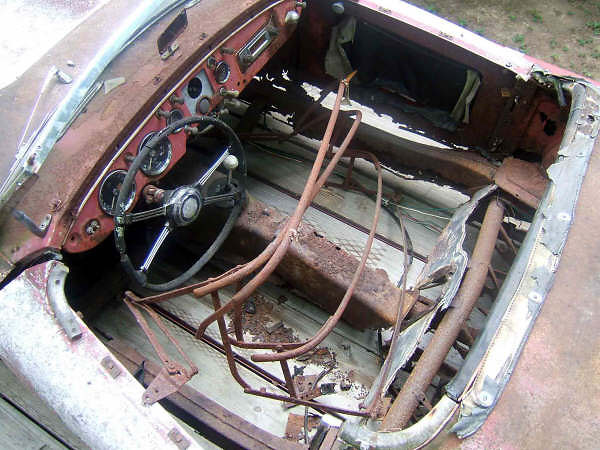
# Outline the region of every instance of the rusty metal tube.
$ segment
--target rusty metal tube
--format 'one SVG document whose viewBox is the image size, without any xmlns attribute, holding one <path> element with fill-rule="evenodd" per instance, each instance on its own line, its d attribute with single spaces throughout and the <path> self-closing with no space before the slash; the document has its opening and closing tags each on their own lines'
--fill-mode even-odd
<svg viewBox="0 0 600 450">
<path fill-rule="evenodd" d="M 341 146 L 318 179 L 312 186 L 307 185 L 306 191 L 311 186 L 309 201 L 303 208 L 295 210 L 299 215 L 295 227 L 292 223 L 296 222 L 292 216 L 287 222 L 283 230 L 273 242 L 254 260 L 237 272 L 211 283 L 198 288 L 193 291 L 195 296 L 200 297 L 228 285 L 250 273 L 270 258 L 259 274 L 242 289 L 231 298 L 229 302 L 202 322 L 199 327 L 197 336 L 203 334 L 208 325 L 214 321 L 217 316 L 230 312 L 237 303 L 241 304 L 264 282 L 277 266 L 289 248 L 291 229 L 296 227 L 306 210 L 326 181 L 346 150 L 360 123 L 362 116 L 361 111 L 356 111 L 356 118 L 349 132 Z M 272 250 L 267 254 L 268 249 Z"/>
<path fill-rule="evenodd" d="M 381 431 L 390 431 L 404 428 L 418 405 L 419 401 L 442 364 L 478 299 L 484 286 L 496 242 L 504 215 L 504 206 L 494 198 L 489 203 L 481 229 L 470 262 L 469 269 L 454 300 L 436 330 L 429 344 L 419 359 L 415 367 L 382 422 Z"/>
<path fill-rule="evenodd" d="M 341 81 L 340 87 L 328 126 L 305 188 L 294 213 L 276 240 L 280 242 L 273 254 L 258 274 L 230 299 L 230 302 L 204 320 L 198 328 L 197 337 L 203 334 L 206 329 L 218 316 L 229 312 L 235 305 L 243 302 L 264 282 L 282 260 L 289 247 L 293 232 L 299 224 L 304 213 L 320 189 L 323 185 L 348 146 L 360 123 L 361 113 L 356 110 L 356 118 L 349 132 L 338 151 L 329 163 L 323 173 L 319 177 L 319 172 L 322 166 L 339 111 L 343 93 L 347 85 L 347 81 Z M 215 285 L 211 284 L 194 290 L 194 294 L 199 297 L 230 283 L 235 280 L 228 281 L 227 277 L 219 280 Z M 250 264 L 254 265 L 256 259 L 238 272 L 232 274 L 231 278 L 239 278 L 241 273 L 247 271 Z"/>
<path fill-rule="evenodd" d="M 294 358 L 311 350 L 324 340 L 331 332 L 338 322 L 343 314 L 348 304 L 361 277 L 369 255 L 375 235 L 381 209 L 382 193 L 382 174 L 381 165 L 375 155 L 369 153 L 369 157 L 372 161 L 377 171 L 378 177 L 377 181 L 378 185 L 376 203 L 371 229 L 366 243 L 363 252 L 360 263 L 355 272 L 352 280 L 346 292 L 334 314 L 326 321 L 318 332 L 310 339 L 300 347 L 277 353 L 268 353 L 251 355 L 251 359 L 256 362 L 261 362 L 274 361 Z"/>
<path fill-rule="evenodd" d="M 303 214 L 316 194 L 314 187 L 319 175 L 331 137 L 340 109 L 342 97 L 347 85 L 343 82 L 340 82 L 336 99 L 326 131 L 318 153 L 308 178 L 305 189 L 301 198 L 292 217 L 288 220 L 283 229 L 271 244 L 252 261 L 241 267 L 235 272 L 229 271 L 227 275 L 218 277 L 214 280 L 206 280 L 209 282 L 197 287 L 193 292 L 195 296 L 201 297 L 241 279 L 256 270 L 262 265 L 270 262 L 270 258 L 283 246 L 289 245 L 289 236 L 291 228 L 295 228 L 298 224 L 292 225 L 295 221 L 299 222 Z M 238 293 L 250 290 L 254 284 L 256 276 Z"/>
</svg>

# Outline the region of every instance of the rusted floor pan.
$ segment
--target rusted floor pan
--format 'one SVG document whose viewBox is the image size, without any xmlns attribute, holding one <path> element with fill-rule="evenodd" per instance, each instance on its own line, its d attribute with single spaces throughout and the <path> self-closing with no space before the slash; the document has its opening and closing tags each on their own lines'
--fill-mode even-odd
<svg viewBox="0 0 600 450">
<path fill-rule="evenodd" d="M 318 374 L 333 361 L 335 367 L 323 379 L 324 383 L 336 383 L 335 392 L 317 398 L 320 403 L 357 409 L 379 369 L 380 360 L 377 351 L 376 333 L 372 331 L 359 332 L 341 322 L 310 357 L 291 361 L 291 370 L 303 370 L 304 375 Z M 289 409 L 283 408 L 281 402 L 259 397 L 246 395 L 230 375 L 226 359 L 218 350 L 202 341 L 195 340 L 191 334 L 175 324 L 165 321 L 172 333 L 187 353 L 199 367 L 199 372 L 188 384 L 217 403 L 250 422 L 277 436 L 284 436 L 288 413 L 304 414 L 304 408 L 299 406 Z M 267 283 L 251 298 L 256 310 L 254 314 L 244 313 L 246 341 L 261 340 L 303 340 L 313 335 L 327 318 L 328 314 L 287 291 Z M 155 355 L 151 345 L 125 306 L 121 304 L 118 308 L 107 308 L 94 324 L 103 334 L 123 341 L 145 355 Z M 161 307 L 194 328 L 213 310 L 209 296 L 197 299 L 189 294 L 162 303 Z M 270 392 L 282 394 L 283 376 L 279 363 L 263 363 L 259 366 L 266 374 L 257 373 L 246 367 L 239 367 L 240 372 L 252 386 L 258 389 L 263 388 Z M 222 341 L 215 322 L 207 329 L 207 335 L 218 344 Z M 153 327 L 169 354 L 176 355 L 176 351 L 152 323 Z M 255 350 L 235 349 L 239 357 L 248 360 Z M 232 292 L 228 289 L 223 289 L 220 294 L 223 301 L 228 301 Z M 274 377 L 281 382 L 277 387 L 273 382 Z M 342 381 L 347 390 L 341 390 Z"/>
</svg>

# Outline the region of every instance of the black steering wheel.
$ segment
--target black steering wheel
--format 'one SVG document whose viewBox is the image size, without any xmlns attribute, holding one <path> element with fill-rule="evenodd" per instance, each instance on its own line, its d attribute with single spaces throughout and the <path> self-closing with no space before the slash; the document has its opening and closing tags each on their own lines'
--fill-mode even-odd
<svg viewBox="0 0 600 450">
<path fill-rule="evenodd" d="M 196 274 L 212 257 L 220 247 L 231 231 L 241 211 L 245 194 L 246 164 L 243 146 L 234 131 L 224 122 L 216 118 L 208 116 L 192 116 L 173 122 L 157 133 L 144 144 L 129 168 L 120 188 L 114 220 L 115 225 L 114 234 L 116 248 L 119 252 L 121 262 L 127 274 L 142 287 L 157 291 L 164 291 L 176 288 Z M 198 130 L 205 130 L 207 126 L 212 126 L 227 137 L 228 144 L 216 159 L 195 182 L 163 192 L 159 207 L 140 212 L 128 213 L 123 208 L 130 193 L 135 175 L 152 150 L 166 137 L 192 124 L 196 124 Z M 164 241 L 171 232 L 180 227 L 188 226 L 198 218 L 203 207 L 212 204 L 223 205 L 231 210 L 220 232 L 210 246 L 191 267 L 173 279 L 162 283 L 149 283 L 148 278 L 148 270 Z M 165 217 L 165 223 L 139 269 L 135 268 L 127 252 L 125 240 L 125 229 L 127 225 L 157 217 Z M 218 184 L 217 192 L 212 196 L 202 192 L 211 176 L 221 165 L 228 171 L 227 182 Z M 232 177 L 234 169 L 236 177 Z"/>
</svg>

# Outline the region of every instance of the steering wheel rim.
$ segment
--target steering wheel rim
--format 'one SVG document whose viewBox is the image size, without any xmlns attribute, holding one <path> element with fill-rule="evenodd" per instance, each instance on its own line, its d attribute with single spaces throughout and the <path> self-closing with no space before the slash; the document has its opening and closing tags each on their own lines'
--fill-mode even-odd
<svg viewBox="0 0 600 450">
<path fill-rule="evenodd" d="M 144 144 L 131 164 L 123 181 L 117 199 L 114 221 L 115 226 L 114 231 L 115 246 L 120 255 L 120 261 L 125 271 L 140 287 L 156 291 L 165 291 L 174 289 L 184 283 L 197 273 L 214 255 L 228 236 L 241 212 L 245 196 L 246 163 L 244 149 L 236 133 L 224 122 L 214 117 L 206 116 L 191 116 L 173 122 L 156 134 Z M 135 215 L 126 212 L 123 207 L 126 198 L 135 177 L 147 155 L 161 140 L 191 124 L 203 124 L 200 129 L 211 125 L 227 136 L 228 140 L 227 146 L 221 155 L 194 184 L 189 192 L 188 197 L 199 197 L 201 202 L 198 208 L 196 216 L 184 225 L 173 223 L 175 217 L 169 217 L 169 207 L 175 206 L 168 199 L 164 205 L 151 211 L 157 211 L 164 207 L 164 215 L 168 220 L 154 243 L 150 253 L 154 252 L 153 259 L 161 245 L 173 229 L 193 223 L 197 218 L 203 205 L 200 190 L 216 170 L 221 164 L 227 155 L 235 154 L 238 158 L 238 166 L 236 171 L 239 176 L 236 180 L 238 198 L 235 202 L 223 227 L 213 242 L 191 267 L 178 276 L 168 281 L 161 283 L 148 283 L 147 271 L 149 266 L 142 270 L 151 254 L 148 254 L 144 263 L 140 269 L 135 268 L 128 254 L 125 239 L 125 225 L 134 221 L 130 218 Z M 172 192 L 188 189 L 191 186 L 180 186 Z M 144 216 L 143 213 L 136 213 L 143 220 L 156 216 Z M 180 203 L 179 210 L 184 209 L 184 203 Z M 165 232 L 168 227 L 172 228 Z"/>
</svg>

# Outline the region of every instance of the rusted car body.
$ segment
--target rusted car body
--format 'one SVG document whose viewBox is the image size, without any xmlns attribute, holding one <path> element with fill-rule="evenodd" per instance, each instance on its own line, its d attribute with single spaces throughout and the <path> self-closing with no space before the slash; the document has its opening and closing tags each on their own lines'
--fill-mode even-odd
<svg viewBox="0 0 600 450">
<path fill-rule="evenodd" d="M 68 427 L 92 448 L 191 448 L 202 445 L 176 419 L 180 419 L 218 446 L 260 448 L 334 448 L 505 447 L 592 446 L 598 422 L 596 303 L 598 261 L 592 236 L 599 219 L 595 205 L 599 95 L 597 83 L 499 45 L 403 2 L 314 0 L 152 1 L 139 5 L 113 0 L 80 25 L 0 96 L 3 135 L 0 240 L 0 356 L 5 363 L 55 410 Z M 77 60 L 76 66 L 59 70 L 65 60 Z"/>
</svg>

